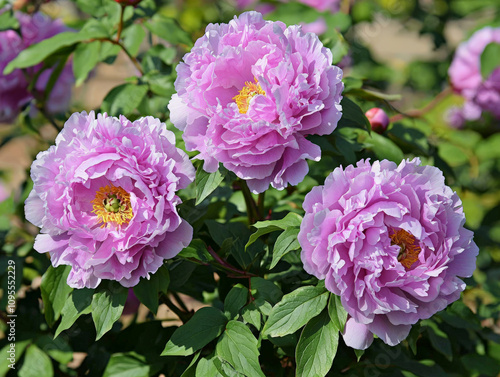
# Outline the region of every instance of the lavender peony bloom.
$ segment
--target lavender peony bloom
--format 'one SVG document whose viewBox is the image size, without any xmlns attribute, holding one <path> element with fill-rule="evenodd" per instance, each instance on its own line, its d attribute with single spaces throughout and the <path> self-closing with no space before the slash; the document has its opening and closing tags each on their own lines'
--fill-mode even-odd
<svg viewBox="0 0 500 377">
<path fill-rule="evenodd" d="M 158 119 L 147 117 L 131 122 L 124 117 L 117 118 L 82 112 L 71 116 L 56 139 L 56 144 L 38 155 L 32 166 L 31 171 L 34 187 L 25 204 L 26 218 L 41 229 L 41 234 L 37 236 L 34 247 L 40 253 L 49 252 L 53 266 L 66 265 L 72 266 L 67 283 L 74 288 L 96 287 L 102 279 L 116 280 L 125 287 L 135 286 L 141 277 L 147 277 L 161 266 L 165 260 L 174 256 L 190 243 L 192 236 L 192 227 L 178 215 L 176 206 L 181 202 L 175 191 L 187 186 L 194 179 L 195 171 L 186 154 L 175 146 L 175 137 Z"/>
<path fill-rule="evenodd" d="M 303 206 L 306 212 L 298 238 L 302 248 L 302 260 L 306 271 L 320 279 L 324 279 L 327 289 L 340 296 L 344 307 L 350 315 L 343 334 L 346 345 L 363 350 L 371 344 L 374 334 L 390 345 L 396 345 L 408 335 L 412 324 L 431 316 L 459 298 L 466 285 L 459 277 L 469 277 L 473 274 L 478 249 L 472 239 L 474 233 L 464 228 L 465 218 L 459 197 L 444 182 L 444 178 L 440 170 L 431 166 L 420 166 L 419 159 L 401 161 L 399 166 L 386 160 L 376 161 L 372 165 L 367 161 L 359 161 L 356 167 L 337 168 L 326 178 L 325 185 L 316 187 L 306 196 Z"/>
<path fill-rule="evenodd" d="M 306 139 L 306 135 L 319 135 L 330 134 L 336 127 L 341 115 L 342 70 L 332 65 L 332 53 L 323 46 L 316 35 L 303 33 L 299 26 L 286 27 L 283 23 L 264 21 L 261 14 L 248 11 L 226 24 L 208 26 L 205 35 L 197 41 L 192 50 L 177 67 L 178 77 L 175 84 L 178 93 L 173 96 L 169 106 L 172 123 L 183 132 L 187 150 L 200 152 L 197 158 L 204 160 L 204 169 L 209 172 L 216 171 L 220 162 L 239 177 L 246 180 L 253 193 L 264 192 L 270 185 L 278 189 L 299 183 L 308 171 L 307 159 L 320 160 L 321 149 Z"/>
<path fill-rule="evenodd" d="M 31 16 L 17 11 L 16 16 L 20 24 L 21 37 L 16 31 L 10 30 L 0 32 L 0 122 L 12 122 L 19 114 L 21 108 L 34 98 L 28 90 L 29 82 L 21 70 L 17 69 L 8 75 L 3 75 L 4 70 L 8 63 L 16 57 L 25 48 L 57 34 L 69 30 L 58 20 L 53 21 L 48 17 L 40 13 L 36 13 Z M 64 68 L 50 95 L 47 105 L 47 111 L 51 113 L 63 112 L 68 108 L 71 95 L 71 89 L 74 83 L 74 79 L 71 64 L 67 64 Z M 40 92 L 44 91 L 53 69 L 47 69 L 39 77 L 35 89 Z M 42 64 L 26 69 L 27 74 L 30 79 L 40 71 Z"/>
<path fill-rule="evenodd" d="M 500 67 L 497 68 L 484 80 L 481 74 L 481 56 L 485 48 L 491 43 L 500 43 L 500 28 L 485 27 L 473 34 L 469 40 L 463 43 L 458 47 L 449 69 L 449 73 L 450 81 L 455 91 L 466 99 L 463 114 L 466 120 L 476 120 L 480 118 L 482 111 L 487 111 L 500 120 Z"/>
</svg>

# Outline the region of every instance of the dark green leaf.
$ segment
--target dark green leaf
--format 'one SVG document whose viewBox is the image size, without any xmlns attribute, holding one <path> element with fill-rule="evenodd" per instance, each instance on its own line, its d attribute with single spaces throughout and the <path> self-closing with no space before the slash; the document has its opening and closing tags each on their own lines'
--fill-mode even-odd
<svg viewBox="0 0 500 377">
<path fill-rule="evenodd" d="M 128 289 L 115 282 L 109 281 L 104 281 L 96 290 L 93 296 L 91 307 L 92 309 L 92 317 L 97 331 L 96 340 L 100 339 L 104 334 L 110 330 L 115 322 L 120 318 L 128 295 Z"/>
<path fill-rule="evenodd" d="M 46 322 L 51 326 L 56 322 L 66 301 L 68 296 L 73 289 L 67 284 L 67 278 L 71 270 L 71 266 L 60 266 L 56 268 L 50 266 L 42 277 L 41 288 L 41 293 L 44 304 Z"/>
<path fill-rule="evenodd" d="M 10 358 L 10 354 L 12 349 L 11 347 L 11 343 L 7 343 L 1 350 L 0 348 L 0 353 L 3 357 L 0 358 L 0 376 L 6 376 L 9 370 L 10 370 L 9 365 L 12 365 Z M 17 364 L 27 347 L 32 342 L 31 338 L 30 340 L 16 341 L 14 349 L 15 349 L 15 364 Z"/>
<path fill-rule="evenodd" d="M 283 297 L 281 301 L 275 306 L 274 306 L 264 327 L 263 332 L 264 335 L 275 337 L 281 337 L 285 335 L 293 333 L 306 324 L 312 318 L 319 314 L 325 307 L 327 303 L 329 293 L 322 287 L 306 286 L 299 288 Z"/>
<path fill-rule="evenodd" d="M 201 164 L 196 173 L 195 183 L 196 191 L 196 201 L 195 205 L 199 204 L 215 190 L 220 184 L 223 181 L 224 177 L 218 170 L 213 173 L 208 173 L 204 171 Z"/>
<path fill-rule="evenodd" d="M 342 109 L 342 117 L 341 122 L 349 126 L 352 126 L 364 129 L 370 132 L 371 130 L 371 126 L 369 122 L 361 108 L 354 102 L 348 98 L 344 96 L 341 101 Z"/>
<path fill-rule="evenodd" d="M 252 294 L 255 299 L 262 299 L 272 304 L 273 305 L 280 301 L 283 295 L 282 291 L 277 285 L 270 281 L 260 277 L 252 277 L 250 281 Z"/>
<path fill-rule="evenodd" d="M 434 349 L 443 354 L 448 360 L 452 361 L 453 357 L 452 348 L 451 343 L 446 333 L 441 330 L 436 323 L 430 320 L 426 320 L 421 323 L 426 329 L 429 336 L 429 339 Z"/>
<path fill-rule="evenodd" d="M 238 315 L 241 308 L 246 304 L 248 297 L 248 289 L 241 284 L 237 284 L 230 290 L 226 297 L 224 301 L 224 309 L 230 319 L 236 319 Z"/>
<path fill-rule="evenodd" d="M 48 355 L 41 350 L 35 345 L 31 344 L 27 349 L 23 364 L 19 372 L 18 377 L 52 377 L 54 374 L 52 363 Z"/>
<path fill-rule="evenodd" d="M 296 348 L 296 355 L 297 367 L 296 372 L 298 376 L 310 376 L 321 377 L 326 375 L 332 366 L 335 355 L 337 351 L 339 336 L 339 331 L 330 319 L 327 311 L 323 311 L 320 315 L 310 320 L 303 330 Z"/>
<path fill-rule="evenodd" d="M 488 79 L 491 74 L 495 69 L 500 68 L 500 43 L 492 42 L 487 45 L 483 51 L 481 55 L 481 74 L 484 80 Z"/>
<path fill-rule="evenodd" d="M 73 358 L 73 351 L 67 341 L 62 338 L 53 339 L 52 335 L 44 335 L 36 339 L 35 344 L 53 359 L 60 363 L 64 365 L 68 364 Z"/>
<path fill-rule="evenodd" d="M 93 297 L 94 290 L 85 288 L 81 289 L 73 290 L 68 298 L 65 302 L 61 312 L 62 319 L 55 333 L 55 338 L 63 331 L 71 327 L 78 318 L 83 314 L 89 314 L 91 311 L 92 295 Z"/>
<path fill-rule="evenodd" d="M 383 136 L 373 132 L 370 137 L 366 138 L 363 143 L 366 147 L 374 152 L 378 159 L 387 159 L 394 162 L 398 164 L 404 159 L 404 155 L 400 148 L 393 142 L 389 139 Z"/>
<path fill-rule="evenodd" d="M 348 314 L 342 305 L 340 297 L 335 295 L 332 293 L 330 296 L 328 307 L 328 312 L 333 324 L 337 330 L 342 332 L 346 323 Z"/>
<path fill-rule="evenodd" d="M 146 85 L 122 84 L 112 89 L 106 96 L 103 101 L 101 108 L 102 111 L 108 113 L 108 115 L 117 116 L 122 114 L 127 115 L 132 113 L 139 105 L 148 92 L 148 88 Z"/>
<path fill-rule="evenodd" d="M 260 367 L 259 359 L 258 342 L 248 327 L 241 322 L 233 321 L 229 321 L 223 334 L 217 343 L 216 350 L 216 354 L 226 361 L 238 372 L 244 372 L 245 376 L 252 377 L 256 376 L 263 377 L 264 375 Z"/>
<path fill-rule="evenodd" d="M 83 43 L 79 44 L 75 50 L 73 60 L 73 72 L 75 76 L 76 84 L 74 85 L 78 86 L 82 84 L 86 79 L 88 75 L 91 71 L 96 65 L 99 61 L 100 57 L 101 43 L 100 41 L 96 41 L 91 43 Z"/>
<path fill-rule="evenodd" d="M 214 339 L 220 335 L 226 325 L 227 319 L 221 311 L 212 307 L 204 307 L 197 311 L 194 315 L 188 322 L 177 329 L 172 336 L 166 345 L 164 350 L 161 355 L 166 356 L 185 356 L 190 355 L 202 348 Z"/>
<path fill-rule="evenodd" d="M 272 261 L 269 269 L 273 269 L 281 259 L 286 254 L 291 251 L 300 249 L 300 245 L 298 241 L 297 236 L 299 232 L 299 228 L 295 227 L 290 227 L 280 234 L 276 240 L 274 248 L 273 253 Z"/>
<path fill-rule="evenodd" d="M 142 303 L 156 315 L 158 308 L 158 297 L 160 292 L 166 293 L 170 282 L 169 272 L 166 266 L 164 265 L 159 268 L 157 272 L 151 275 L 149 279 L 141 278 L 138 284 L 133 289 L 135 294 L 141 303 Z"/>
<path fill-rule="evenodd" d="M 65 32 L 58 34 L 51 38 L 46 39 L 36 44 L 30 46 L 24 50 L 13 60 L 8 64 L 4 71 L 4 74 L 8 74 L 17 68 L 26 68 L 37 64 L 45 60 L 46 58 L 64 47 L 72 46 L 79 42 L 96 38 L 106 37 L 106 34 L 102 30 L 93 29 L 89 30 L 83 30 L 78 33 L 70 32 Z"/>
<path fill-rule="evenodd" d="M 500 365 L 498 361 L 485 355 L 472 354 L 469 354 L 461 356 L 461 360 L 466 369 L 472 373 L 472 375 L 479 375 L 495 377 L 500 373 Z"/>
<path fill-rule="evenodd" d="M 349 95 L 352 95 L 358 98 L 361 98 L 368 101 L 398 101 L 403 97 L 399 94 L 387 94 L 374 91 L 366 89 L 358 88 L 354 88 L 349 91 Z"/>
<path fill-rule="evenodd" d="M 201 354 L 201 350 L 200 352 L 197 352 L 193 357 L 190 363 L 186 369 L 180 377 L 195 377 L 196 373 L 196 368 L 197 362 Z"/>
<path fill-rule="evenodd" d="M 184 248 L 177 256 L 182 258 L 199 260 L 202 263 L 206 264 L 213 260 L 213 258 L 208 251 L 206 245 L 202 240 L 198 239 L 193 239 L 188 247 Z"/>
</svg>

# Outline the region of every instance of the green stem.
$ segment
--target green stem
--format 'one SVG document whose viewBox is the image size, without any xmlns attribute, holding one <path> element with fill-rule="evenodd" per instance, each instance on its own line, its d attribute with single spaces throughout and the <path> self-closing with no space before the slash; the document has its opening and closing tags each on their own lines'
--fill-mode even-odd
<svg viewBox="0 0 500 377">
<path fill-rule="evenodd" d="M 246 182 L 242 180 L 239 180 L 239 184 L 241 188 L 245 201 L 247 208 L 249 222 L 249 226 L 255 223 L 260 218 L 259 214 L 259 210 L 257 205 L 254 200 L 252 194 L 249 189 Z"/>
<path fill-rule="evenodd" d="M 265 216 L 265 210 L 264 206 L 265 198 L 265 193 L 267 192 L 263 191 L 265 192 L 260 193 L 258 197 L 258 202 L 257 204 L 258 208 L 259 220 L 263 220 Z"/>
<path fill-rule="evenodd" d="M 116 42 L 119 42 L 123 28 L 124 10 L 125 12 L 126 5 L 121 4 L 121 11 L 119 23 L 117 33 Z"/>
</svg>

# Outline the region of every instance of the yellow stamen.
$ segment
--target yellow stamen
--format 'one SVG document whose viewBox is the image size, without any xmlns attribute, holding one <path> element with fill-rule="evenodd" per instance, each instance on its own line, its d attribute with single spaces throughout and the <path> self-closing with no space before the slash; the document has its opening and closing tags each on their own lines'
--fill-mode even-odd
<svg viewBox="0 0 500 377">
<path fill-rule="evenodd" d="M 238 95 L 232 98 L 236 103 L 241 114 L 246 114 L 248 110 L 250 100 L 256 95 L 265 95 L 264 91 L 259 84 L 255 78 L 255 83 L 249 82 L 245 82 L 245 86 L 240 90 Z"/>
<path fill-rule="evenodd" d="M 390 235 L 392 245 L 396 245 L 400 246 L 400 252 L 398 256 L 398 261 L 407 269 L 411 268 L 412 265 L 418 260 L 418 256 L 421 250 L 421 249 L 415 241 L 415 237 L 410 233 L 401 229 L 397 231 L 392 230 L 394 234 Z"/>
<path fill-rule="evenodd" d="M 108 223 L 113 223 L 117 225 L 127 224 L 133 216 L 130 200 L 130 194 L 122 188 L 111 185 L 99 188 L 94 199 L 91 203 L 93 204 L 93 211 L 102 223 L 101 227 L 104 227 Z"/>
</svg>

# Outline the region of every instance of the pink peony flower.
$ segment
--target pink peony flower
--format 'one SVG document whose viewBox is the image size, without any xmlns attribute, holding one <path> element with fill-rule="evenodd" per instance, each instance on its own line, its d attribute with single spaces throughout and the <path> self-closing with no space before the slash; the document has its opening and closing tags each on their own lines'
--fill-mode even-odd
<svg viewBox="0 0 500 377">
<path fill-rule="evenodd" d="M 281 22 L 264 21 L 261 14 L 248 11 L 226 24 L 208 26 L 205 34 L 177 67 L 178 77 L 175 84 L 178 93 L 173 96 L 169 106 L 172 123 L 183 132 L 187 150 L 200 152 L 197 158 L 204 160 L 204 169 L 209 172 L 217 170 L 219 162 L 241 178 L 247 180 L 249 188 L 255 193 L 264 191 L 271 185 L 278 189 L 299 183 L 308 171 L 307 159 L 320 160 L 321 148 L 305 139 L 307 135 L 319 135 L 330 134 L 336 127 L 341 115 L 342 70 L 332 65 L 332 53 L 323 46 L 316 35 L 303 33 L 298 25 L 287 27 Z"/>
<path fill-rule="evenodd" d="M 382 134 L 387 128 L 390 122 L 390 120 L 385 111 L 379 108 L 372 108 L 365 113 L 365 114 L 370 123 L 373 131 Z"/>
<path fill-rule="evenodd" d="M 500 119 L 500 67 L 497 68 L 484 80 L 481 74 L 481 56 L 485 48 L 491 43 L 500 43 L 500 28 L 485 27 L 473 34 L 469 40 L 463 43 L 458 47 L 449 69 L 449 75 L 451 84 L 456 92 L 464 97 L 466 101 L 464 108 L 463 114 L 466 120 L 476 120 L 480 118 L 482 111 L 487 111 L 494 115 L 497 119 Z"/>
<path fill-rule="evenodd" d="M 74 288 L 96 287 L 102 279 L 116 280 L 125 287 L 135 286 L 141 277 L 147 277 L 161 266 L 165 260 L 174 256 L 190 243 L 192 236 L 192 227 L 178 215 L 176 207 L 181 202 L 175 191 L 187 186 L 194 179 L 195 171 L 186 154 L 175 146 L 175 136 L 158 119 L 147 117 L 131 122 L 124 117 L 117 118 L 82 112 L 71 116 L 56 139 L 56 144 L 38 155 L 32 166 L 31 171 L 34 187 L 25 204 L 26 218 L 42 230 L 36 238 L 34 248 L 41 253 L 49 252 L 53 266 L 66 265 L 72 266 L 67 283 Z"/>
<path fill-rule="evenodd" d="M 464 228 L 465 218 L 459 197 L 444 182 L 444 178 L 440 170 L 431 166 L 421 166 L 419 159 L 401 161 L 399 166 L 386 160 L 376 161 L 372 165 L 367 161 L 359 161 L 356 167 L 337 168 L 326 178 L 324 186 L 315 187 L 306 196 L 303 206 L 306 212 L 298 237 L 302 250 L 301 257 L 306 271 L 320 279 L 325 279 L 326 288 L 341 298 L 342 304 L 350 316 L 343 335 L 346 344 L 354 348 L 365 349 L 372 343 L 374 334 L 390 345 L 396 345 L 408 335 L 412 324 L 431 316 L 459 298 L 466 285 L 459 277 L 469 277 L 473 274 L 478 249 L 472 239 L 474 233 Z"/>
<path fill-rule="evenodd" d="M 21 37 L 16 31 L 10 30 L 0 32 L 0 122 L 11 122 L 18 116 L 22 107 L 34 98 L 28 90 L 29 82 L 21 70 L 17 69 L 8 75 L 3 75 L 4 70 L 8 63 L 16 57 L 25 48 L 57 34 L 68 30 L 60 20 L 52 20 L 41 13 L 36 13 L 31 16 L 17 11 L 16 16 L 20 23 Z M 51 93 L 47 103 L 47 111 L 51 113 L 57 113 L 65 111 L 68 107 L 71 96 L 71 91 L 74 81 L 71 64 L 67 64 L 63 70 Z M 35 89 L 40 92 L 44 91 L 53 69 L 47 69 L 39 77 Z M 40 70 L 43 64 L 25 69 L 30 81 Z"/>
</svg>

